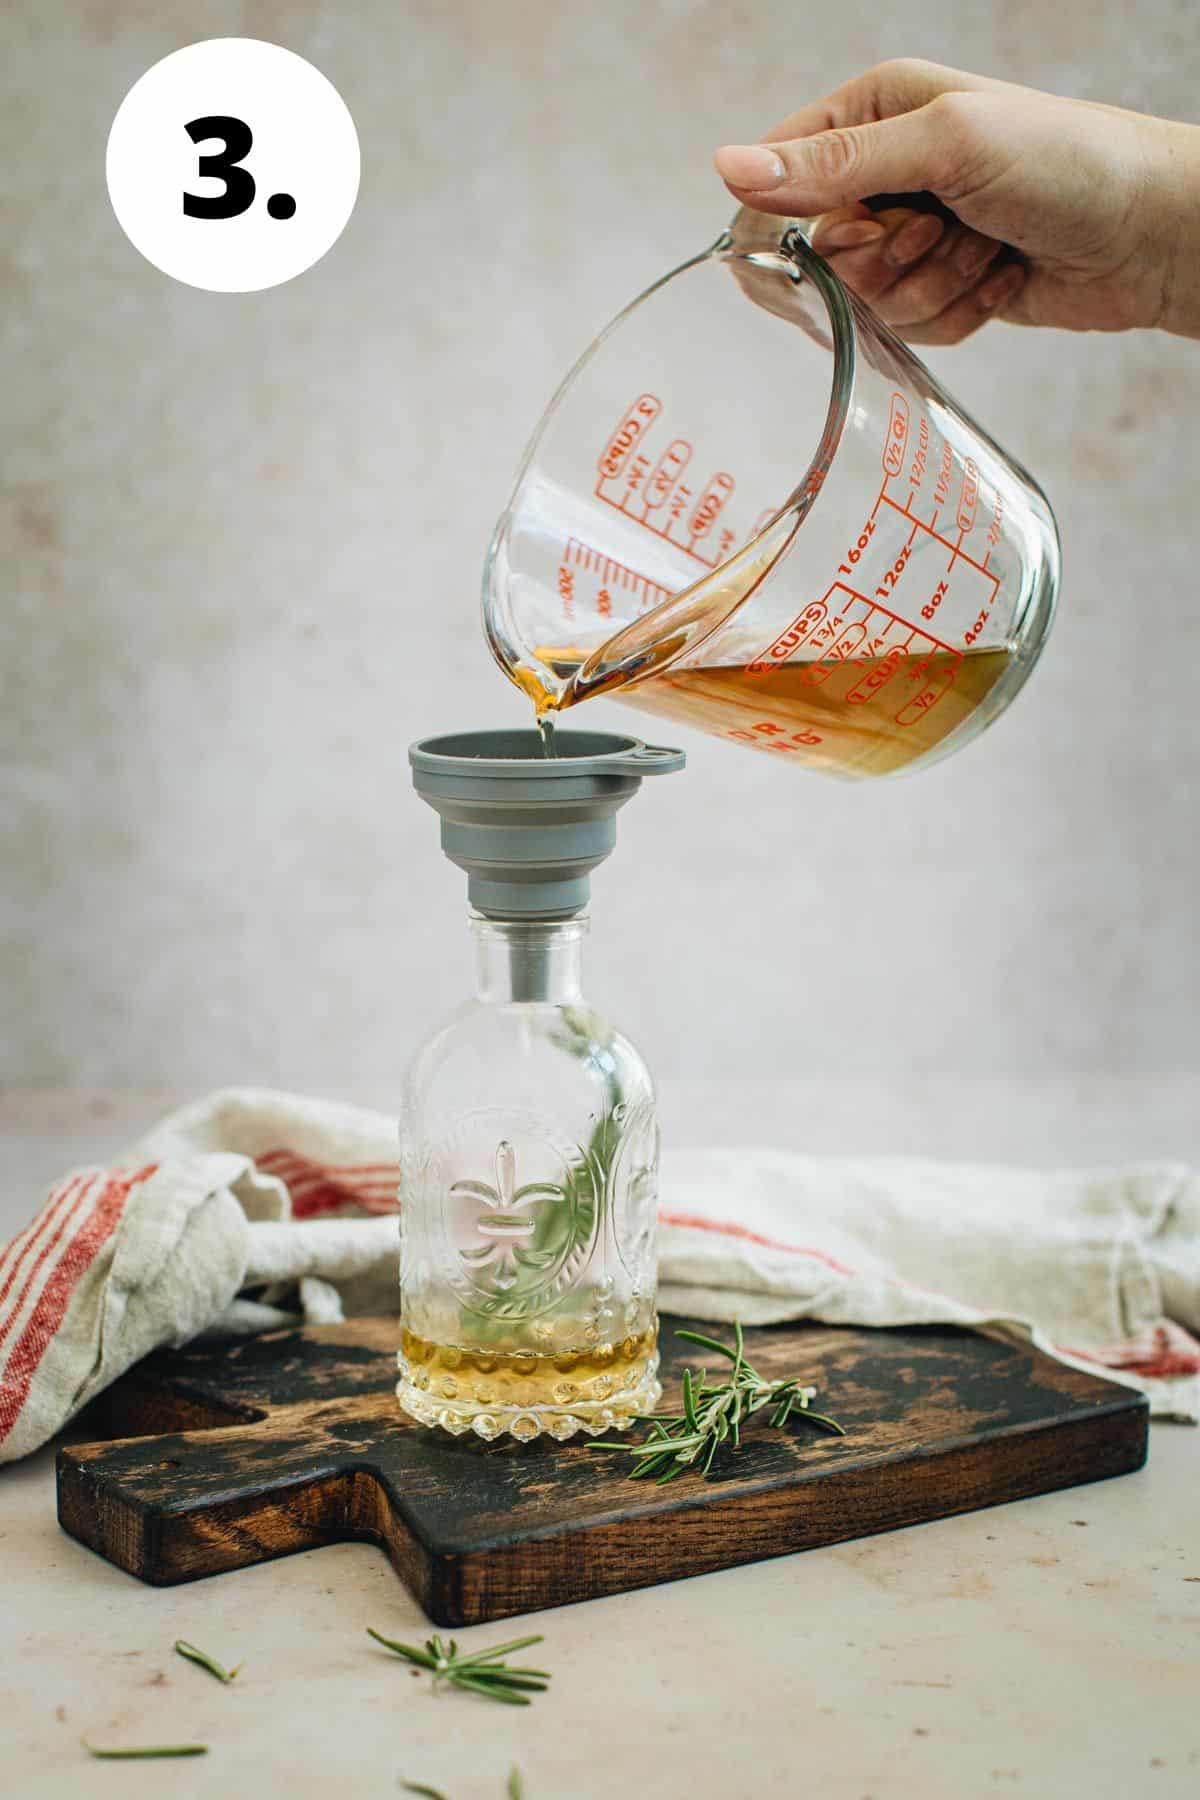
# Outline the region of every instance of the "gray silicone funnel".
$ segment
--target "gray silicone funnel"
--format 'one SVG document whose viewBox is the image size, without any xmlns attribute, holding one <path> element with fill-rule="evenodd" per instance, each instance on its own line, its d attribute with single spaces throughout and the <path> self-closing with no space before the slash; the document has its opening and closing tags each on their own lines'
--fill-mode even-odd
<svg viewBox="0 0 1200 1800">
<path fill-rule="evenodd" d="M 409 749 L 416 791 L 441 815 L 441 843 L 447 857 L 468 873 L 469 902 L 481 913 L 496 918 L 551 919 L 569 916 L 588 905 L 590 873 L 615 847 L 615 813 L 638 789 L 642 776 L 682 769 L 685 753 L 616 734 L 571 730 L 555 732 L 555 757 L 546 758 L 538 731 L 510 729 L 461 733 L 424 739 Z"/>
</svg>

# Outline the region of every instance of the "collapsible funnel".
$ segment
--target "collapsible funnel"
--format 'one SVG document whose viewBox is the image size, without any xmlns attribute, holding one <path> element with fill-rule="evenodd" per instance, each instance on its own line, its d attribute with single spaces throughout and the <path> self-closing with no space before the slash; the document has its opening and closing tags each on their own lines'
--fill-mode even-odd
<svg viewBox="0 0 1200 1800">
<path fill-rule="evenodd" d="M 616 734 L 571 730 L 555 732 L 555 756 L 547 757 L 537 730 L 503 729 L 431 737 L 414 744 L 408 752 L 417 793 L 441 815 L 441 847 L 450 860 L 467 872 L 470 904 L 487 917 L 531 920 L 561 918 L 582 910 L 588 903 L 590 873 L 615 847 L 617 810 L 637 791 L 643 776 L 674 771 L 684 767 L 685 753 Z"/>
</svg>

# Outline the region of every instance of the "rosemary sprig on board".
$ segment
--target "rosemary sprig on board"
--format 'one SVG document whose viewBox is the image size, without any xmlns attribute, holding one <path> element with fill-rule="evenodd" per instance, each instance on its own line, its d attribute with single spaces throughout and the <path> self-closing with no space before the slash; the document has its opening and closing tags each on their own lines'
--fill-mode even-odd
<svg viewBox="0 0 1200 1800">
<path fill-rule="evenodd" d="M 240 1663 L 228 1670 L 206 1653 L 187 1641 L 178 1640 L 172 1645 L 177 1654 L 205 1669 L 223 1684 L 231 1683 L 244 1665 Z"/>
<path fill-rule="evenodd" d="M 543 1641 L 541 1635 L 529 1636 L 465 1655 L 461 1654 L 455 1639 L 446 1643 L 438 1636 L 430 1637 L 423 1648 L 399 1643 L 368 1627 L 368 1636 L 411 1663 L 432 1672 L 435 1688 L 444 1681 L 458 1688 L 512 1705 L 529 1705 L 531 1692 L 545 1691 L 551 1679 L 549 1672 L 525 1668 L 511 1669 L 502 1659 L 512 1653 Z"/>
<path fill-rule="evenodd" d="M 82 1745 L 94 1759 L 115 1760 L 195 1756 L 208 1754 L 208 1746 L 201 1744 L 185 1744 L 165 1746 L 111 1747 L 99 1747 L 92 1744 L 86 1739 L 81 1739 Z"/>
<path fill-rule="evenodd" d="M 742 1427 L 756 1412 L 771 1407 L 770 1425 L 782 1429 L 792 1416 L 822 1431 L 846 1435 L 838 1421 L 810 1409 L 817 1389 L 800 1385 L 798 1379 L 768 1381 L 746 1361 L 741 1323 L 734 1322 L 735 1346 L 686 1329 L 675 1332 L 677 1337 L 727 1357 L 733 1365 L 728 1381 L 714 1381 L 705 1370 L 684 1369 L 682 1380 L 683 1410 L 677 1414 L 655 1414 L 642 1417 L 651 1430 L 641 1443 L 594 1441 L 587 1448 L 620 1451 L 637 1459 L 630 1478 L 654 1477 L 658 1485 L 671 1480 L 692 1466 L 707 1474 L 723 1444 L 735 1451 L 740 1448 Z"/>
</svg>

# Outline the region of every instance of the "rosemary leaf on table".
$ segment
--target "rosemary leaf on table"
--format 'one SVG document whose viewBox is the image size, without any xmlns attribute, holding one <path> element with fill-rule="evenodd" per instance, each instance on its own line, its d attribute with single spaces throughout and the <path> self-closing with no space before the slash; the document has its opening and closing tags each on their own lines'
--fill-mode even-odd
<svg viewBox="0 0 1200 1800">
<path fill-rule="evenodd" d="M 86 1739 L 81 1739 L 82 1745 L 94 1759 L 115 1760 L 196 1756 L 208 1754 L 208 1746 L 203 1744 L 188 1744 L 155 1746 L 107 1747 L 95 1746 Z"/>
<path fill-rule="evenodd" d="M 224 1684 L 232 1682 L 244 1665 L 240 1663 L 228 1671 L 212 1657 L 189 1642 L 182 1640 L 176 1640 L 173 1647 L 177 1654 L 203 1668 Z"/>
<path fill-rule="evenodd" d="M 401 1780 L 401 1787 L 406 1792 L 425 1797 L 425 1800 L 448 1800 L 442 1791 L 426 1784 Z M 519 1769 L 514 1766 L 510 1771 L 505 1790 L 507 1800 L 524 1800 L 524 1789 Z"/>
<path fill-rule="evenodd" d="M 770 1407 L 770 1426 L 782 1429 L 792 1418 L 823 1432 L 846 1435 L 839 1422 L 810 1408 L 817 1389 L 801 1386 L 797 1378 L 769 1382 L 745 1358 L 743 1328 L 735 1321 L 733 1346 L 684 1328 L 676 1332 L 678 1338 L 726 1357 L 732 1365 L 728 1380 L 716 1381 L 705 1371 L 685 1368 L 682 1377 L 682 1411 L 676 1414 L 655 1414 L 642 1417 L 650 1432 L 641 1442 L 593 1441 L 587 1448 L 619 1451 L 636 1459 L 629 1478 L 654 1477 L 658 1485 L 671 1480 L 692 1466 L 707 1474 L 723 1445 L 733 1452 L 741 1448 L 741 1430 L 755 1413 Z"/>
<path fill-rule="evenodd" d="M 509 1668 L 503 1659 L 512 1653 L 543 1641 L 540 1635 L 529 1636 L 468 1654 L 460 1653 L 456 1640 L 443 1641 L 440 1636 L 432 1637 L 421 1647 L 404 1644 L 390 1639 L 371 1628 L 367 1628 L 370 1637 L 405 1660 L 432 1673 L 435 1689 L 443 1682 L 506 1704 L 526 1706 L 530 1704 L 530 1693 L 546 1690 L 551 1678 L 549 1672 L 527 1668 Z"/>
</svg>

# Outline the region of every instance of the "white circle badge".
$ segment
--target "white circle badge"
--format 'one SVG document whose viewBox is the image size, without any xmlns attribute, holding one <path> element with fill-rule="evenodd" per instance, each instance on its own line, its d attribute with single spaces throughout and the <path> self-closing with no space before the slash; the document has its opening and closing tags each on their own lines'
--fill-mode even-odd
<svg viewBox="0 0 1200 1800">
<path fill-rule="evenodd" d="M 174 52 L 151 67 L 129 90 L 113 121 L 107 145 L 106 180 L 115 216 L 135 248 L 159 270 L 188 285 L 213 291 L 248 292 L 276 286 L 307 270 L 335 243 L 353 211 L 360 178 L 360 147 L 351 114 L 333 84 L 304 58 L 274 44 L 246 37 L 201 41 Z"/>
</svg>

